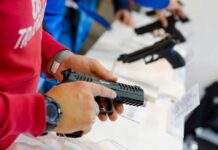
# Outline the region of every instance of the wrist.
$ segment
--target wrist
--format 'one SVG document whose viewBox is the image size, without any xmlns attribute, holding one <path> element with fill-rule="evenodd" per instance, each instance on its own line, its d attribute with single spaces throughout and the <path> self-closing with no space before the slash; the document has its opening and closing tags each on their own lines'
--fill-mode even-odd
<svg viewBox="0 0 218 150">
<path fill-rule="evenodd" d="M 63 50 L 65 51 L 62 51 L 55 55 L 53 59 L 51 61 L 48 67 L 47 72 L 52 75 L 55 74 L 55 73 L 63 60 L 66 56 L 74 54 L 72 52 L 68 50 Z"/>
<path fill-rule="evenodd" d="M 46 115 L 46 127 L 45 132 L 49 132 L 54 130 L 57 126 L 62 116 L 62 111 L 61 106 L 52 98 L 47 96 L 43 96 L 45 97 L 45 101 Z"/>
</svg>

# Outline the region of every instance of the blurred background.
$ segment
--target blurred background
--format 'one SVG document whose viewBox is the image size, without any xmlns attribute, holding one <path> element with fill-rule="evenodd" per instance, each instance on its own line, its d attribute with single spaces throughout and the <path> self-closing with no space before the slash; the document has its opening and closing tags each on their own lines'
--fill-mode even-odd
<svg viewBox="0 0 218 150">
<path fill-rule="evenodd" d="M 187 67 L 187 76 L 186 81 L 187 89 L 191 88 L 194 84 L 199 84 L 200 92 L 200 96 L 202 100 L 207 101 L 207 103 L 204 102 L 191 118 L 186 125 L 186 129 L 187 135 L 192 134 L 186 137 L 186 146 L 184 146 L 184 149 L 191 150 L 218 150 L 218 133 L 216 129 L 218 125 L 217 121 L 218 114 L 218 108 L 217 103 L 213 103 L 214 98 L 218 97 L 218 87 L 213 84 L 214 82 L 218 81 L 218 20 L 216 16 L 218 13 L 218 1 L 214 0 L 184 0 L 185 6 L 185 10 L 191 19 L 192 33 L 189 39 L 189 44 L 194 52 L 194 56 L 192 60 Z M 103 27 L 96 23 L 92 27 L 91 31 L 82 49 L 83 54 L 87 52 L 96 41 L 98 38 L 105 30 Z M 98 12 L 106 19 L 111 22 L 113 19 L 113 7 L 109 5 L 110 1 L 104 0 L 106 1 L 102 1 L 98 7 Z M 194 131 L 198 126 L 202 126 L 205 128 L 212 128 L 212 133 L 209 132 L 209 134 L 201 132 L 206 135 L 206 140 L 201 138 L 196 138 Z M 206 119 L 209 123 L 208 119 L 210 117 L 215 120 L 215 127 L 210 124 L 205 125 Z M 216 92 L 208 95 L 206 91 L 207 86 L 213 88 Z M 209 108 L 212 111 L 208 111 Z M 217 115 L 211 115 L 216 113 Z M 202 116 L 206 118 L 202 119 Z M 194 136 L 191 135 L 194 134 Z"/>
<path fill-rule="evenodd" d="M 218 80 L 218 52 L 217 48 L 218 42 L 218 19 L 215 18 L 218 13 L 217 5 L 218 7 L 218 1 L 212 0 L 207 0 L 206 2 L 203 0 L 184 0 L 185 4 L 185 9 L 190 18 L 191 18 L 193 30 L 193 35 L 190 39 L 190 42 L 195 52 L 194 57 L 191 63 L 187 67 L 188 71 L 187 72 L 187 88 L 189 88 L 194 84 L 198 83 L 200 87 L 200 95 L 203 96 L 205 87 L 209 86 L 209 85 Z M 91 48 L 91 47 L 105 30 L 102 26 L 95 22 L 94 22 L 90 33 L 82 49 L 82 53 L 84 53 Z M 98 8 L 98 12 L 105 18 L 109 21 L 112 22 L 114 18 L 113 12 L 113 8 L 109 0 L 105 0 L 100 3 Z"/>
</svg>

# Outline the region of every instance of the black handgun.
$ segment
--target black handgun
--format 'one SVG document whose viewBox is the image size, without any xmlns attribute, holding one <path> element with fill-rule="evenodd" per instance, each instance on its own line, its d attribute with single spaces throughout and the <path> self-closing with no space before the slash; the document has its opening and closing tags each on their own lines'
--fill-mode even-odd
<svg viewBox="0 0 218 150">
<path fill-rule="evenodd" d="M 160 41 L 156 43 L 151 46 L 144 48 L 141 49 L 137 51 L 133 52 L 129 54 L 122 54 L 118 59 L 118 61 L 122 61 L 124 63 L 130 63 L 136 61 L 140 59 L 145 59 L 145 63 L 148 64 L 156 61 L 162 58 L 165 58 L 171 64 L 174 69 L 185 66 L 185 61 L 181 55 L 173 49 L 176 44 L 175 40 L 168 36 L 167 37 Z M 146 58 L 151 58 L 148 60 L 146 60 Z"/>
<path fill-rule="evenodd" d="M 108 99 L 103 97 L 95 97 L 96 102 L 99 104 L 100 112 L 100 114 L 112 114 L 113 112 L 113 102 L 117 103 L 121 103 L 136 106 L 140 106 L 144 105 L 144 92 L 142 88 L 138 86 L 134 86 L 116 82 L 110 82 L 98 79 L 81 73 L 69 70 L 65 71 L 62 72 L 62 73 L 64 77 L 62 83 L 68 82 L 83 81 L 90 82 L 102 85 L 113 90 L 117 93 L 117 97 L 115 99 L 111 100 Z M 106 109 L 105 107 L 106 105 Z"/>
<path fill-rule="evenodd" d="M 169 24 L 168 27 L 165 28 L 162 24 L 161 21 L 157 21 L 153 23 L 149 24 L 145 26 L 140 27 L 135 29 L 136 34 L 138 34 L 138 35 L 154 31 L 156 29 L 161 29 L 161 28 L 165 30 L 165 32 L 170 34 L 172 37 L 173 38 L 175 39 L 177 43 L 182 43 L 186 41 L 185 37 L 182 34 L 176 27 L 175 25 L 177 21 L 180 21 L 184 23 L 187 22 L 189 22 L 189 20 L 186 16 L 186 18 L 176 17 L 172 15 L 168 17 L 167 18 Z"/>
</svg>

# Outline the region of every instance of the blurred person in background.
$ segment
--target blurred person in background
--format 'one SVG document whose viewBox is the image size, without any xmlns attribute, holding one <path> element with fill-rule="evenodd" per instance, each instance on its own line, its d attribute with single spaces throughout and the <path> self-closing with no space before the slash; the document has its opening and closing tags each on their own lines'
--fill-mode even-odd
<svg viewBox="0 0 218 150">
<path fill-rule="evenodd" d="M 46 9 L 45 14 L 45 20 L 48 32 L 52 34 L 56 40 L 57 40 L 63 44 L 68 47 L 75 53 L 79 53 L 83 44 L 85 41 L 90 31 L 93 20 L 89 15 L 86 11 L 85 13 L 82 9 L 75 9 L 65 6 L 66 1 L 62 0 L 58 0 L 54 1 L 52 0 L 48 0 Z M 133 24 L 130 12 L 130 9 L 129 0 L 113 0 L 115 19 L 120 21 L 129 26 L 132 26 Z M 77 3 L 79 2 L 84 7 L 91 10 L 92 11 L 96 11 L 99 1 L 97 0 L 76 0 L 73 2 Z"/>
<path fill-rule="evenodd" d="M 175 16 L 179 16 L 185 18 L 186 16 L 184 11 L 182 7 L 177 0 L 135 0 L 136 3 L 142 6 L 146 7 L 150 7 L 156 10 L 156 13 L 158 17 L 162 23 L 164 27 L 167 27 L 168 25 L 167 18 L 166 20 L 167 16 L 166 18 L 167 12 L 169 12 L 171 13 Z"/>
<path fill-rule="evenodd" d="M 89 13 L 85 12 L 84 10 L 80 9 L 71 8 L 66 6 L 66 2 L 68 1 L 72 1 L 76 3 L 80 3 L 84 7 L 94 12 L 98 15 L 96 11 L 98 5 L 100 1 L 98 0 L 67 0 L 67 1 L 63 0 L 48 0 L 45 12 L 45 18 L 46 28 L 49 33 L 58 41 L 67 47 L 71 49 L 72 52 L 76 53 L 80 53 L 81 48 L 87 38 L 92 26 L 93 20 Z M 130 7 L 129 0 L 113 0 L 114 11 L 115 19 L 120 21 L 129 26 L 132 26 L 133 24 L 130 12 Z M 40 84 L 41 91 L 45 92 L 58 83 L 54 80 L 50 80 L 46 79 L 42 74 L 39 86 Z"/>
</svg>

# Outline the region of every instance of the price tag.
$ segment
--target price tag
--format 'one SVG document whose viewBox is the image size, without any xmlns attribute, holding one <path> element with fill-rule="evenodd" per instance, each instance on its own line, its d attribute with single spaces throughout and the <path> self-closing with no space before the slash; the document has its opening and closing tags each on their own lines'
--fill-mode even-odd
<svg viewBox="0 0 218 150">
<path fill-rule="evenodd" d="M 144 115 L 145 107 L 137 107 L 126 105 L 124 110 L 125 110 L 121 116 L 129 120 L 130 121 L 132 121 L 136 123 L 140 124 L 143 120 Z"/>
<path fill-rule="evenodd" d="M 190 89 L 182 98 L 181 100 L 172 105 L 171 109 L 170 110 L 168 115 L 167 130 L 168 133 L 181 137 L 183 137 L 184 120 L 187 115 L 192 111 L 200 104 L 199 91 L 199 87 L 200 86 L 196 85 Z"/>
</svg>

